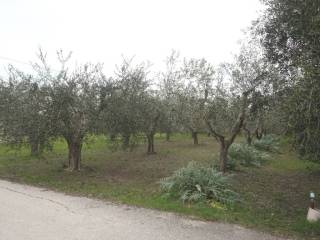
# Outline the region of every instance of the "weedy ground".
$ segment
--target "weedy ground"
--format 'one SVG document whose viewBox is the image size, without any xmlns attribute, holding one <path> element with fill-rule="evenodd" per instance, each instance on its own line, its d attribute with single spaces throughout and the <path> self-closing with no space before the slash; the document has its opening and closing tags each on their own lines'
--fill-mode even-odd
<svg viewBox="0 0 320 240">
<path fill-rule="evenodd" d="M 142 143 L 131 151 L 114 150 L 110 147 L 110 143 L 104 136 L 91 136 L 89 143 L 84 146 L 82 160 L 82 170 L 78 172 L 69 172 L 64 169 L 67 158 L 67 148 L 64 141 L 58 139 L 54 144 L 53 151 L 44 153 L 39 157 L 30 157 L 28 148 L 24 147 L 17 150 L 0 144 L 0 177 L 9 180 L 43 187 L 71 194 L 91 197 L 133 205 L 177 213 L 207 220 L 235 223 L 280 235 L 291 236 L 308 239 L 320 239 L 320 223 L 310 224 L 305 220 L 309 201 L 308 197 L 310 190 L 320 194 L 320 165 L 309 161 L 299 159 L 288 142 L 282 140 L 280 152 L 271 154 L 269 160 L 260 168 L 249 167 L 251 168 L 240 167 L 232 172 L 233 176 L 232 185 L 234 190 L 241 194 L 242 202 L 235 205 L 222 207 L 218 204 L 199 203 L 195 204 L 184 204 L 177 200 L 164 198 L 159 189 L 159 180 L 172 174 L 175 170 L 187 165 L 191 161 L 195 161 L 207 166 L 214 165 L 218 154 L 218 146 L 214 139 L 201 134 L 199 146 L 194 146 L 189 135 L 175 134 L 169 142 L 165 141 L 165 136 L 157 135 L 156 140 L 156 148 L 157 154 L 151 155 L 146 154 L 145 144 Z"/>
</svg>

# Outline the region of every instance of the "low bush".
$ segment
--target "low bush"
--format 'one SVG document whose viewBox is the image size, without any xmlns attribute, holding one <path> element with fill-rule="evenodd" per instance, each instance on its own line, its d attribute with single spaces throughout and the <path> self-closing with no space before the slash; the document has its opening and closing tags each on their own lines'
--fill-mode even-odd
<svg viewBox="0 0 320 240">
<path fill-rule="evenodd" d="M 254 166 L 259 167 L 264 162 L 268 159 L 268 155 L 265 153 L 258 150 L 253 147 L 246 144 L 240 144 L 234 143 L 230 148 L 228 157 L 230 162 L 235 162 L 241 164 L 239 165 L 248 166 Z"/>
<path fill-rule="evenodd" d="M 266 135 L 259 140 L 255 140 L 252 145 L 257 149 L 262 151 L 273 152 L 278 152 L 279 150 L 279 140 L 276 136 L 272 135 Z"/>
<path fill-rule="evenodd" d="M 226 166 L 227 170 L 231 170 L 231 171 L 236 169 L 236 167 L 237 163 L 236 163 L 235 159 L 229 158 L 228 159 Z"/>
<path fill-rule="evenodd" d="M 202 167 L 193 162 L 191 162 L 185 167 L 178 170 L 170 177 L 163 179 L 160 183 L 162 191 L 164 191 L 166 195 L 179 198 L 184 202 L 197 202 L 209 200 L 217 201 L 218 202 L 231 204 L 239 200 L 238 194 L 230 189 L 229 180 L 229 176 L 225 176 L 213 168 Z"/>
</svg>

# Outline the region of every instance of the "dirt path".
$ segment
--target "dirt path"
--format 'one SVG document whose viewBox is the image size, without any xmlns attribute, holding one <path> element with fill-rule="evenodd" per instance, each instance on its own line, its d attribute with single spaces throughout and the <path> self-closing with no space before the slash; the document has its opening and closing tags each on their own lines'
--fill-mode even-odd
<svg viewBox="0 0 320 240">
<path fill-rule="evenodd" d="M 234 240 L 251 240 L 255 239 L 264 240 L 270 240 L 281 239 L 266 234 L 246 229 L 241 226 L 192 220 L 169 213 L 164 213 L 152 210 L 113 204 L 81 197 L 68 196 L 63 194 L 39 188 L 17 184 L 0 180 L 0 239 L 3 240 L 77 240 L 123 240 L 170 240 L 189 239 L 196 240 L 200 239 L 211 240 L 223 239 Z"/>
</svg>

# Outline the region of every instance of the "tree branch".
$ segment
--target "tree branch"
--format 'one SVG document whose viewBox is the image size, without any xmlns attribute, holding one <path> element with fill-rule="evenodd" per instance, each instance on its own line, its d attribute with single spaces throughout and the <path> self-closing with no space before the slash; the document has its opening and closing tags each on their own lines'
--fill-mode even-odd
<svg viewBox="0 0 320 240">
<path fill-rule="evenodd" d="M 212 126 L 210 122 L 207 120 L 206 119 L 206 123 L 210 132 L 213 134 L 217 141 L 222 141 L 220 142 L 224 141 L 225 137 L 217 132 Z"/>
</svg>

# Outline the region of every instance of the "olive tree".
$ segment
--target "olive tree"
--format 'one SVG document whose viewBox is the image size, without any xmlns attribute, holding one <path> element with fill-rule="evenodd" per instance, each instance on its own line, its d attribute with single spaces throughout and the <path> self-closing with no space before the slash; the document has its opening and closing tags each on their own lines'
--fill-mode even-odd
<svg viewBox="0 0 320 240">
<path fill-rule="evenodd" d="M 103 120 L 107 126 L 106 130 L 114 139 L 117 135 L 121 135 L 123 149 L 127 149 L 130 144 L 130 139 L 142 133 L 143 125 L 144 124 L 141 112 L 148 93 L 149 83 L 146 77 L 147 73 L 147 66 L 144 64 L 133 65 L 132 60 L 123 59 L 123 62 L 117 68 L 114 79 L 114 89 L 113 93 L 108 100 L 108 104 L 106 104 L 102 114 L 104 115 Z"/>
<path fill-rule="evenodd" d="M 185 59 L 183 68 L 182 69 L 182 77 L 184 81 L 184 85 L 182 91 L 178 92 L 178 108 L 179 118 L 182 124 L 187 130 L 191 132 L 194 143 L 196 146 L 198 143 L 198 133 L 205 130 L 204 114 L 205 112 L 204 110 L 205 102 L 212 88 L 212 83 L 213 85 L 215 71 L 212 65 L 204 59 L 193 59 L 187 60 Z"/>
<path fill-rule="evenodd" d="M 179 93 L 182 89 L 180 64 L 180 57 L 178 52 L 173 50 L 170 55 L 166 59 L 165 63 L 167 68 L 160 74 L 159 81 L 159 95 L 162 107 L 162 116 L 160 119 L 159 127 L 161 132 L 166 132 L 166 140 L 168 141 L 170 140 L 170 136 L 172 132 L 179 129 L 177 109 L 178 109 L 178 99 Z"/>
<path fill-rule="evenodd" d="M 257 28 L 257 32 L 261 39 L 269 61 L 280 67 L 282 71 L 288 77 L 275 80 L 278 85 L 283 87 L 276 95 L 281 96 L 279 103 L 283 106 L 288 122 L 288 128 L 293 134 L 295 138 L 295 144 L 301 155 L 309 157 L 311 159 L 318 160 L 320 156 L 320 103 L 320 85 L 319 70 L 320 60 L 319 56 L 320 50 L 320 46 L 319 42 L 320 36 L 319 0 L 294 1 L 288 0 L 263 0 L 266 6 L 264 14 L 261 18 Z"/>
<path fill-rule="evenodd" d="M 142 108 L 140 108 L 140 112 L 142 121 L 143 122 L 142 126 L 142 130 L 145 134 L 147 139 L 147 153 L 150 154 L 155 154 L 154 139 L 156 132 L 159 128 L 159 123 L 161 119 L 163 111 L 162 109 L 161 103 L 157 95 L 157 91 L 154 91 L 145 96 Z"/>
<path fill-rule="evenodd" d="M 218 142 L 220 146 L 219 160 L 220 164 L 220 171 L 224 172 L 227 170 L 228 154 L 228 150 L 242 129 L 246 116 L 248 108 L 248 99 L 250 95 L 260 84 L 263 80 L 265 75 L 264 66 L 259 49 L 253 48 L 247 46 L 242 48 L 241 53 L 236 58 L 234 64 L 225 64 L 219 72 L 219 82 L 213 95 L 206 98 L 206 111 L 205 120 L 208 128 L 211 134 Z M 226 92 L 226 86 L 222 84 L 223 79 L 227 79 L 232 82 L 231 89 Z"/>
<path fill-rule="evenodd" d="M 206 107 L 207 111 L 205 118 L 206 118 L 206 123 L 211 135 L 216 139 L 220 146 L 219 155 L 220 171 L 224 172 L 228 169 L 226 169 L 228 161 L 228 151 L 230 147 L 241 130 L 245 119 L 245 116 L 248 103 L 248 96 L 250 93 L 250 91 L 245 91 L 241 96 L 233 97 L 235 98 L 223 96 L 216 94 L 212 99 L 208 99 Z"/>
<path fill-rule="evenodd" d="M 46 61 L 46 57 L 40 50 L 40 55 L 41 65 L 34 65 L 40 76 L 45 79 L 48 90 L 48 99 L 50 99 L 50 104 L 49 108 L 52 113 L 50 117 L 54 125 L 53 127 L 56 135 L 62 136 L 66 140 L 68 147 L 68 169 L 72 171 L 76 171 L 80 170 L 81 162 L 81 153 L 84 140 L 87 135 L 93 128 L 101 110 L 100 87 L 102 76 L 101 69 L 101 65 L 85 64 L 70 70 L 64 66 L 70 55 L 64 59 L 62 52 L 58 52 L 58 57 L 63 66 L 57 74 L 50 68 Z"/>
<path fill-rule="evenodd" d="M 47 96 L 48 92 L 46 87 L 42 84 L 36 76 L 30 74 L 26 74 L 11 65 L 9 68 L 9 77 L 8 81 L 2 81 L 0 89 L 0 122 L 2 139 L 7 143 L 16 146 L 20 146 L 25 142 L 31 147 L 31 155 L 35 156 L 42 152 L 44 148 L 50 146 L 50 139 L 55 135 L 52 131 L 50 118 L 49 117 L 49 102 Z"/>
<path fill-rule="evenodd" d="M 247 116 L 245 120 L 243 125 L 243 129 L 245 133 L 248 146 L 249 145 L 251 145 L 253 138 L 256 137 L 257 139 L 261 139 L 263 135 L 265 135 L 267 130 L 266 129 L 266 123 L 265 125 L 266 117 L 266 112 L 268 111 L 269 105 L 269 99 L 271 96 L 266 95 L 262 94 L 259 90 L 254 90 L 256 91 L 253 91 L 251 96 L 248 101 L 248 107 Z"/>
</svg>

